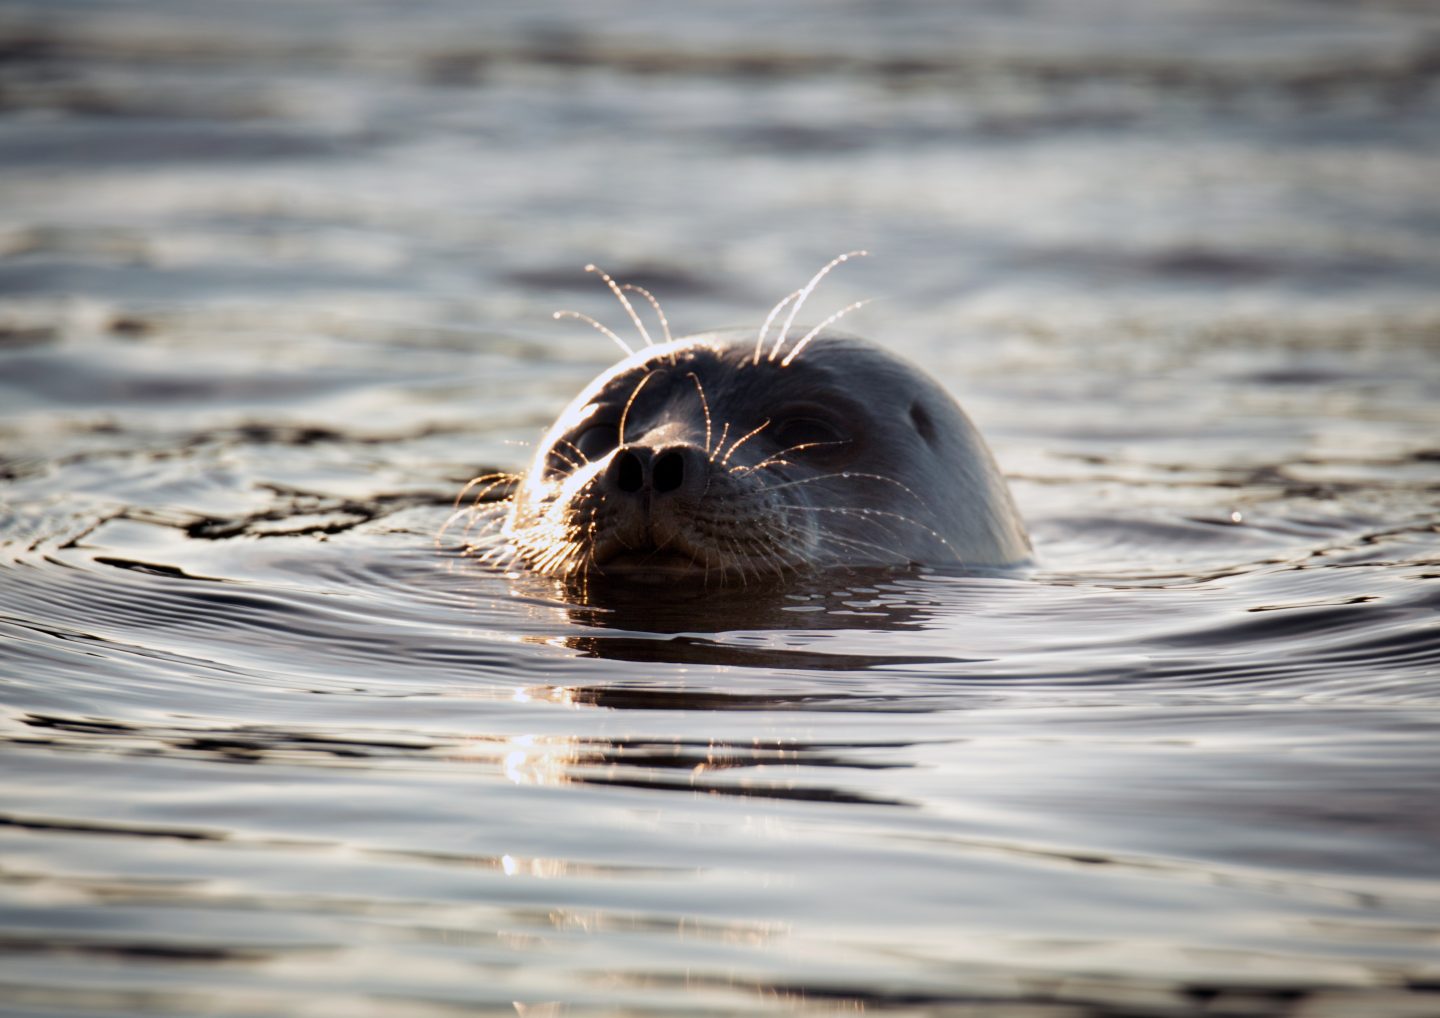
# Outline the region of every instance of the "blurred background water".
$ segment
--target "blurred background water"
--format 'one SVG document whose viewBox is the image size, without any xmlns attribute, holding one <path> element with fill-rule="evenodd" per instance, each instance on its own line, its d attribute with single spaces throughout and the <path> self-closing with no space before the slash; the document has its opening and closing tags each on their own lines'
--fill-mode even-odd
<svg viewBox="0 0 1440 1018">
<path fill-rule="evenodd" d="M 1415 0 L 1185 0 L 581 3 L 19 0 L 0 9 L 0 1008 L 5 1015 L 535 1015 L 801 1013 L 1022 1016 L 1428 1016 L 1440 1008 L 1440 7 Z M 815 577 L 765 596 L 640 595 L 599 605 L 487 571 L 433 540 L 466 478 L 524 463 L 527 443 L 614 351 L 582 325 L 549 322 L 557 306 L 620 319 L 587 261 L 656 291 L 679 332 L 753 323 L 832 255 L 861 246 L 875 253 L 827 279 L 816 315 L 871 296 L 851 327 L 931 367 L 989 436 L 1036 537 L 1037 570 L 1011 579 L 920 573 Z"/>
</svg>

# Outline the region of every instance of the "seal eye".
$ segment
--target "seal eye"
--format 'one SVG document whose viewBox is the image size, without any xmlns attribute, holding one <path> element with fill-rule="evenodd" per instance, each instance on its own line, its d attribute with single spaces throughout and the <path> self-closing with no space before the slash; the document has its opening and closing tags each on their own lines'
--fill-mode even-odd
<svg viewBox="0 0 1440 1018">
<path fill-rule="evenodd" d="M 823 454 L 836 452 L 848 441 L 835 427 L 826 421 L 811 417 L 795 417 L 782 421 L 775 433 L 775 439 L 783 449 L 790 451 Z"/>
<path fill-rule="evenodd" d="M 597 423 L 584 430 L 574 441 L 575 448 L 589 461 L 593 461 L 607 454 L 618 445 L 619 438 L 618 427 L 612 423 Z"/>
</svg>

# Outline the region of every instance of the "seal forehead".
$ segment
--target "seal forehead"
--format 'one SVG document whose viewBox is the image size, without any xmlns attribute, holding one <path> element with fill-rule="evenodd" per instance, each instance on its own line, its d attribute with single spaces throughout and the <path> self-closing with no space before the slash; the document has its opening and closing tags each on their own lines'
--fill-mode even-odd
<svg viewBox="0 0 1440 1018">
<path fill-rule="evenodd" d="M 831 359 L 818 358 L 813 362 L 796 361 L 786 366 L 763 357 L 755 359 L 753 336 L 730 340 L 708 337 L 687 341 L 664 348 L 656 347 L 648 356 L 625 361 L 603 376 L 590 398 L 608 403 L 627 401 L 638 394 L 637 405 L 653 406 L 667 396 L 690 400 L 701 390 L 711 410 L 727 409 L 731 412 L 773 411 L 789 401 L 843 401 L 849 384 L 858 382 L 854 371 Z"/>
<path fill-rule="evenodd" d="M 572 404 L 567 417 L 571 428 L 580 422 L 576 412 L 601 407 L 622 407 L 639 395 L 631 409 L 639 419 L 667 398 L 691 399 L 702 389 L 711 412 L 719 416 L 756 416 L 758 422 L 790 404 L 817 404 L 871 422 L 872 427 L 894 412 L 907 413 L 916 398 L 944 407 L 951 402 L 945 391 L 912 365 L 860 338 L 841 333 L 819 335 L 788 365 L 756 353 L 755 332 L 738 330 L 703 334 L 641 349 L 594 380 Z"/>
<path fill-rule="evenodd" d="M 679 371 L 682 376 L 688 371 L 711 369 L 721 366 L 727 358 L 725 346 L 697 340 L 681 339 L 667 344 L 645 347 L 620 361 L 594 379 L 577 397 L 573 405 L 582 405 L 606 397 L 612 397 L 615 391 L 627 389 L 649 374 Z"/>
</svg>

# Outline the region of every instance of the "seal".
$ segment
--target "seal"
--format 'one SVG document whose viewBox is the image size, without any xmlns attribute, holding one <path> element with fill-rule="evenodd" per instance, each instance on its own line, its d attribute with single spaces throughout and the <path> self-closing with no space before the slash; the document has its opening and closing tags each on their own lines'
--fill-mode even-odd
<svg viewBox="0 0 1440 1018">
<path fill-rule="evenodd" d="M 636 349 L 585 387 L 549 428 L 510 498 L 500 531 L 512 562 L 557 577 L 741 584 L 830 567 L 929 565 L 991 568 L 1022 563 L 1030 554 L 1030 543 L 1003 477 L 977 429 L 952 397 L 921 368 L 861 338 L 829 328 L 837 313 L 793 343 L 787 337 L 808 289 L 794 292 L 773 311 L 760 330 L 726 330 L 673 339 L 657 305 L 667 340 Z M 606 277 L 648 342 L 649 337 L 624 295 L 625 289 Z M 772 343 L 769 328 L 788 303 L 791 313 Z M 598 322 L 590 323 L 625 345 Z"/>
</svg>

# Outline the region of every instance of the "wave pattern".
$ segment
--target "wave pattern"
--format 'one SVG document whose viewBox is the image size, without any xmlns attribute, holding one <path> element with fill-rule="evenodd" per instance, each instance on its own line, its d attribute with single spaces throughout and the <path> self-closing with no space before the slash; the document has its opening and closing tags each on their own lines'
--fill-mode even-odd
<svg viewBox="0 0 1440 1018">
<path fill-rule="evenodd" d="M 1440 1014 L 1440 459 L 1435 14 L 1427 6 L 1214 0 L 1018 5 L 763 3 L 480 5 L 444 0 L 337 10 L 331 4 L 46 0 L 0 16 L 0 444 L 0 1009 L 8 1015 L 371 1015 L 982 1014 L 996 1018 L 1298 1018 Z M 592 258 L 664 299 L 677 333 L 753 319 L 829 257 L 862 244 L 878 254 L 815 301 L 887 296 L 855 326 L 931 367 L 984 426 L 1032 527 L 1040 561 L 1023 576 L 857 570 L 735 592 L 659 589 L 582 598 L 535 577 L 492 572 L 458 553 L 444 526 L 467 479 L 527 459 L 523 447 L 614 350 L 538 326 L 556 303 L 615 322 L 615 310 L 579 266 Z"/>
<path fill-rule="evenodd" d="M 0 985 L 34 1010 L 124 1012 L 141 998 L 104 972 L 154 973 L 145 1007 L 180 1014 L 219 993 L 259 1014 L 394 999 L 416 1014 L 515 1009 L 514 1001 L 587 1000 L 642 1010 L 887 1008 L 985 1007 L 997 1013 L 1196 1014 L 1220 1005 L 1277 1014 L 1300 1008 L 1420 1007 L 1440 906 L 1433 856 L 1440 648 L 1427 522 L 1380 533 L 1364 518 L 1299 529 L 1279 524 L 1260 541 L 1315 541 L 1322 556 L 1275 549 L 1194 575 L 1136 571 L 1155 545 L 1144 527 L 1118 570 L 1005 578 L 893 572 L 822 578 L 768 592 L 572 604 L 541 583 L 491 573 L 433 544 L 445 507 L 373 508 L 386 529 L 303 530 L 312 506 L 281 497 L 233 534 L 200 534 L 183 513 L 154 514 L 13 528 L 0 585 L 10 708 L 0 728 L 7 773 L 44 776 L 10 786 L 0 826 L 7 918 L 0 942 Z M 1186 933 L 1155 937 L 1154 910 L 1187 915 Z M 462 975 L 478 964 L 493 974 L 481 991 Z"/>
</svg>

